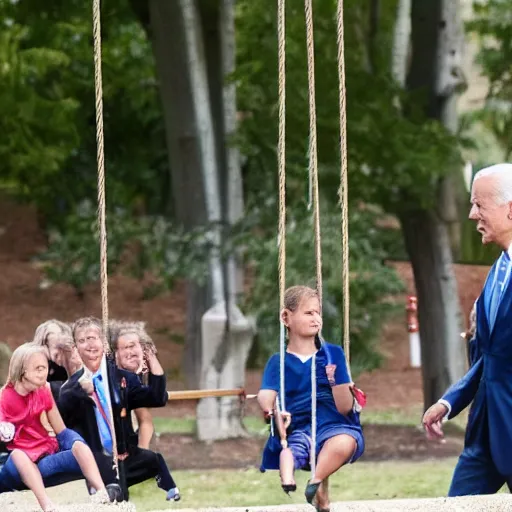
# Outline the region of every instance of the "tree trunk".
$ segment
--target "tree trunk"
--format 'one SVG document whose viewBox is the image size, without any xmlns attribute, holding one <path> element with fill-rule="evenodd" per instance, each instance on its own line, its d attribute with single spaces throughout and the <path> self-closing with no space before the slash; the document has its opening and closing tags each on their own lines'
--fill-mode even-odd
<svg viewBox="0 0 512 512">
<path fill-rule="evenodd" d="M 464 346 L 460 338 L 460 309 L 447 228 L 440 218 L 433 212 L 421 211 L 409 212 L 401 218 L 402 227 L 406 246 L 413 269 L 418 302 L 422 363 L 424 401 L 425 409 L 442 396 L 448 386 L 458 379 L 465 372 Z"/>
<path fill-rule="evenodd" d="M 461 316 L 449 234 L 456 198 L 449 179 L 439 183 L 437 208 L 433 211 L 419 210 L 402 214 L 401 219 L 407 250 L 413 267 L 418 299 L 424 390 L 424 404 L 427 408 L 442 395 L 448 386 L 463 375 L 465 368 L 464 347 L 460 340 Z M 459 55 L 462 33 L 457 23 L 457 10 L 459 6 L 457 0 L 413 0 L 411 13 L 412 41 L 412 60 L 406 86 L 411 90 L 423 90 L 426 95 L 424 108 L 427 116 L 442 121 L 451 131 L 456 124 L 456 94 L 461 81 L 454 67 Z"/>
<path fill-rule="evenodd" d="M 244 384 L 245 366 L 252 338 L 250 324 L 236 307 L 236 294 L 242 287 L 236 283 L 237 265 L 233 258 L 224 264 L 217 249 L 222 243 L 221 225 L 236 223 L 243 213 L 242 187 L 238 151 L 226 142 L 236 128 L 236 99 L 234 85 L 224 86 L 225 74 L 233 72 L 235 60 L 234 19 L 234 2 L 229 0 L 196 3 L 196 0 L 149 0 L 152 38 L 164 111 L 176 217 L 186 229 L 208 224 L 212 226 L 211 241 L 214 248 L 209 255 L 208 286 L 202 288 L 192 283 L 188 283 L 187 328 L 184 368 L 188 387 L 216 388 L 221 387 L 240 387 Z M 240 435 L 244 433 L 238 402 L 230 399 L 207 399 L 200 401 L 198 408 L 198 434 L 201 439 L 216 439 Z"/>
<path fill-rule="evenodd" d="M 188 59 L 183 18 L 179 3 L 173 0 L 149 0 L 151 34 L 166 128 L 166 138 L 171 176 L 171 191 L 174 200 L 175 218 L 188 230 L 207 223 L 207 211 L 204 190 L 200 142 L 198 133 L 190 73 L 188 73 Z M 208 286 L 200 286 L 190 281 L 187 285 L 187 316 L 185 354 L 183 366 L 187 386 L 192 388 L 197 387 L 200 380 L 200 363 L 202 355 L 201 330 L 201 318 L 211 303 L 211 291 Z"/>
<path fill-rule="evenodd" d="M 209 262 L 212 299 L 214 303 L 222 301 L 224 297 L 224 274 L 219 254 L 219 249 L 221 245 L 220 230 L 222 215 L 219 179 L 219 160 L 213 121 L 206 59 L 203 44 L 203 35 L 199 13 L 196 8 L 196 0 L 178 0 L 184 22 L 187 60 L 187 69 L 190 76 L 192 100 L 194 107 L 195 122 L 198 133 L 201 164 L 201 173 L 207 217 L 207 222 L 213 227 L 211 231 L 211 241 L 214 247 L 210 254 Z"/>
<path fill-rule="evenodd" d="M 202 22 L 208 66 L 208 80 L 216 139 L 220 193 L 223 205 L 222 214 L 224 224 L 228 229 L 241 218 L 243 211 L 242 185 L 238 149 L 230 143 L 236 129 L 236 92 L 234 84 L 226 83 L 226 77 L 235 70 L 234 0 L 220 0 L 220 2 L 201 3 Z M 237 292 L 243 289 L 238 280 L 241 276 L 235 255 L 231 255 L 224 263 L 224 302 L 216 301 L 203 317 L 202 321 L 204 334 L 202 386 L 207 387 L 234 388 L 244 386 L 246 361 L 252 341 L 252 330 L 248 321 L 236 306 Z M 246 433 L 241 420 L 240 401 L 236 398 L 225 397 L 218 399 L 211 398 L 201 400 L 197 409 L 197 431 L 199 439 L 207 441 L 222 438 L 237 437 Z"/>
</svg>

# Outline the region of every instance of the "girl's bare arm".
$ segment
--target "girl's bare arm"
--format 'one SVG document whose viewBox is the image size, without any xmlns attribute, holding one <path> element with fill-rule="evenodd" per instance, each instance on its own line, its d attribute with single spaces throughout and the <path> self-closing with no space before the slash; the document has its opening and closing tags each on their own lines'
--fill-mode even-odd
<svg viewBox="0 0 512 512">
<path fill-rule="evenodd" d="M 154 427 L 151 413 L 148 408 L 139 408 L 134 411 L 137 419 L 138 425 L 138 448 L 149 449 L 150 442 L 154 431 Z"/>
<path fill-rule="evenodd" d="M 268 411 L 273 410 L 276 397 L 277 397 L 277 392 L 272 390 L 264 389 L 259 391 L 257 397 L 258 403 L 263 411 Z"/>
<path fill-rule="evenodd" d="M 352 409 L 354 401 L 350 388 L 354 384 L 349 383 L 347 384 L 343 384 L 337 385 L 332 387 L 332 391 L 335 402 L 336 407 L 339 412 L 344 415 L 347 415 Z"/>
</svg>

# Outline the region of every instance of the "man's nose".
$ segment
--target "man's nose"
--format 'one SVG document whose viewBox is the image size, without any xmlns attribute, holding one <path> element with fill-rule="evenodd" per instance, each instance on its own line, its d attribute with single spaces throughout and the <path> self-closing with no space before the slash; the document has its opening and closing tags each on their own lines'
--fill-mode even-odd
<svg viewBox="0 0 512 512">
<path fill-rule="evenodd" d="M 479 214 L 478 209 L 476 205 L 473 205 L 470 210 L 469 215 L 469 219 L 474 220 L 478 220 L 479 218 Z"/>
</svg>

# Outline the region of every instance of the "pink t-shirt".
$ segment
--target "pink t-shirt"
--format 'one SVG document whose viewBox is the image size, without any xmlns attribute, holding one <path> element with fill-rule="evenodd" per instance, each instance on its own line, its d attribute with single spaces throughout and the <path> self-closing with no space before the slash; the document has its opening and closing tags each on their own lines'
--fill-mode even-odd
<svg viewBox="0 0 512 512">
<path fill-rule="evenodd" d="M 15 435 L 13 439 L 6 447 L 10 450 L 19 449 L 25 452 L 34 463 L 42 456 L 56 453 L 59 448 L 57 440 L 51 436 L 41 422 L 41 413 L 50 411 L 55 406 L 51 391 L 47 385 L 24 396 L 20 395 L 14 388 L 12 384 L 8 384 L 3 390 L 0 396 L 0 420 L 12 423 L 15 427 Z"/>
</svg>

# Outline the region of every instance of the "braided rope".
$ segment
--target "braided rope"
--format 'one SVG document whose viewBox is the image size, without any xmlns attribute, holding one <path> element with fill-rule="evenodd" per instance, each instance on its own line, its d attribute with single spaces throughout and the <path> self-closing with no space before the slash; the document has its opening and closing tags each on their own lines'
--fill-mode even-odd
<svg viewBox="0 0 512 512">
<path fill-rule="evenodd" d="M 107 243 L 106 220 L 105 177 L 104 152 L 103 113 L 101 47 L 101 35 L 100 0 L 93 0 L 93 22 L 94 44 L 95 91 L 97 156 L 98 178 L 97 184 L 98 214 L 98 225 L 100 241 L 100 268 L 101 290 L 102 319 L 105 336 L 108 331 L 108 285 L 107 262 Z M 105 349 L 110 349 L 107 342 Z"/>
<path fill-rule="evenodd" d="M 286 192 L 285 147 L 286 121 L 285 117 L 286 113 L 286 84 L 285 61 L 286 55 L 285 46 L 286 42 L 285 31 L 285 0 L 278 0 L 278 82 L 279 110 L 278 159 L 279 189 L 278 252 L 279 295 L 280 311 L 284 308 L 284 298 L 286 282 Z M 285 373 L 284 369 L 285 357 L 285 327 L 280 318 L 280 393 L 281 397 L 280 401 L 281 409 L 286 411 L 285 394 Z"/>
<path fill-rule="evenodd" d="M 321 236 L 320 223 L 317 145 L 316 112 L 315 85 L 314 37 L 313 19 L 312 0 L 305 0 L 306 37 L 307 43 L 308 81 L 309 113 L 309 179 L 313 212 L 315 247 L 316 275 L 316 286 L 321 310 L 323 293 L 322 272 Z M 312 435 L 310 459 L 311 473 L 311 478 L 314 478 L 316 467 L 316 408 L 317 404 L 316 367 L 316 355 L 312 359 L 311 375 L 312 395 L 311 399 L 312 417 Z"/>
<path fill-rule="evenodd" d="M 322 266 L 321 243 L 320 219 L 319 204 L 318 169 L 317 146 L 316 111 L 315 86 L 314 34 L 313 21 L 312 0 L 305 0 L 306 31 L 307 41 L 308 83 L 309 111 L 309 174 L 311 179 L 315 248 L 316 272 L 316 286 L 319 298 L 320 306 L 322 305 L 323 288 L 322 281 Z"/>
<path fill-rule="evenodd" d="M 110 346 L 108 342 L 108 283 L 107 260 L 106 202 L 105 195 L 104 137 L 103 128 L 103 105 L 102 82 L 101 24 L 101 0 L 93 0 L 93 27 L 94 49 L 95 91 L 97 157 L 98 177 L 98 225 L 100 241 L 100 269 L 101 291 L 102 317 L 105 351 L 110 353 Z M 113 445 L 113 459 L 117 474 L 119 479 L 117 443 L 112 407 L 109 411 L 109 419 L 112 426 L 111 430 Z"/>
<path fill-rule="evenodd" d="M 337 37 L 338 51 L 337 58 L 338 62 L 339 88 L 340 130 L 341 182 L 340 183 L 339 194 L 342 217 L 342 279 L 343 301 L 343 343 L 347 363 L 347 367 L 350 372 L 350 315 L 349 260 L 349 241 L 348 218 L 348 171 L 346 101 L 344 42 L 343 0 L 338 0 L 337 7 Z"/>
<path fill-rule="evenodd" d="M 317 427 L 317 402 L 316 398 L 317 394 L 316 362 L 316 353 L 314 353 L 312 357 L 311 364 L 311 384 L 312 388 L 311 391 L 312 395 L 311 408 L 311 446 L 310 457 L 311 479 L 313 479 L 315 475 L 316 469 L 316 449 Z"/>
</svg>

